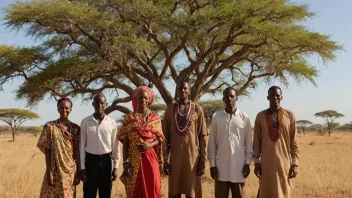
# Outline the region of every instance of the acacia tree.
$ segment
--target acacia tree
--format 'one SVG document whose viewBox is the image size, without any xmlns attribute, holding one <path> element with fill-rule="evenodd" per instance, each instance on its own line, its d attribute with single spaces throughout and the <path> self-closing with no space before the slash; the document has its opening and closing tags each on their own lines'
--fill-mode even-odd
<svg viewBox="0 0 352 198">
<path fill-rule="evenodd" d="M 328 131 L 329 137 L 331 133 L 331 129 L 333 129 L 335 125 L 334 121 L 339 118 L 344 116 L 343 114 L 336 112 L 338 111 L 332 110 L 328 110 L 320 112 L 319 112 L 315 114 L 316 117 L 320 117 L 324 119 L 324 120 L 327 125 Z"/>
<path fill-rule="evenodd" d="M 36 113 L 26 110 L 18 109 L 14 108 L 12 109 L 0 109 L 0 120 L 6 123 L 10 126 L 13 138 L 12 141 L 15 141 L 15 137 L 17 129 L 26 121 L 32 119 L 36 119 L 40 117 Z"/>
<path fill-rule="evenodd" d="M 77 96 L 88 99 L 98 92 L 107 92 L 117 96 L 106 110 L 106 114 L 116 110 L 126 113 L 131 111 L 122 104 L 130 101 L 136 87 L 143 85 L 156 88 L 164 102 L 168 105 L 172 104 L 174 96 L 168 88 L 170 84 L 176 84 L 185 79 L 192 81 L 191 100 L 198 101 L 204 94 L 220 92 L 225 86 L 233 86 L 239 94 L 248 94 L 250 90 L 256 88 L 258 83 L 275 78 L 287 84 L 289 76 L 300 82 L 305 79 L 314 84 L 318 72 L 315 66 L 307 63 L 307 56 L 316 55 L 324 61 L 335 60 L 335 52 L 343 48 L 331 40 L 329 36 L 308 30 L 301 22 L 314 15 L 305 4 L 296 4 L 288 0 L 250 0 L 244 1 L 222 0 L 160 0 L 156 1 L 134 0 L 77 0 L 73 1 L 53 0 L 40 1 L 36 0 L 23 1 L 19 0 L 5 9 L 4 19 L 8 27 L 17 30 L 23 30 L 37 41 L 38 45 L 30 47 L 9 46 L 5 45 L 0 46 L 0 88 L 7 82 L 19 77 L 26 81 L 16 90 L 17 99 L 25 99 L 28 105 L 35 105 L 43 99 L 52 97 Z"/>
<path fill-rule="evenodd" d="M 311 121 L 307 120 L 299 120 L 295 122 L 297 123 L 295 124 L 298 124 L 302 129 L 304 137 L 305 135 L 305 130 L 307 126 L 308 125 L 312 125 L 313 123 Z"/>
</svg>

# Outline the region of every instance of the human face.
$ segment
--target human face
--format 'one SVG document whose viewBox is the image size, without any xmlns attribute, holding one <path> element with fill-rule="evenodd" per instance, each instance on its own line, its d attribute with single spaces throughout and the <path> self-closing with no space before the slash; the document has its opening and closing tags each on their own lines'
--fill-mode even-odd
<svg viewBox="0 0 352 198">
<path fill-rule="evenodd" d="M 225 104 L 225 108 L 227 109 L 231 109 L 236 108 L 237 98 L 236 92 L 234 90 L 230 89 L 228 89 L 223 95 L 223 100 Z"/>
<path fill-rule="evenodd" d="M 144 91 L 140 92 L 137 96 L 137 101 L 139 110 L 140 109 L 144 109 L 148 107 L 149 105 L 149 99 L 150 97 L 148 93 L 149 92 Z"/>
<path fill-rule="evenodd" d="M 71 105 L 71 103 L 67 101 L 63 101 L 59 103 L 58 110 L 61 119 L 68 119 L 69 115 L 72 110 Z"/>
<path fill-rule="evenodd" d="M 190 87 L 189 83 L 185 82 L 183 82 L 183 83 L 179 85 L 178 90 L 178 94 L 179 100 L 183 100 L 188 99 L 190 92 Z"/>
<path fill-rule="evenodd" d="M 267 97 L 267 99 L 268 99 L 270 103 L 270 107 L 280 107 L 280 103 L 283 98 L 282 94 L 280 89 L 275 89 L 271 91 L 270 91 Z"/>
<path fill-rule="evenodd" d="M 106 97 L 102 95 L 99 95 L 95 97 L 93 102 L 93 106 L 95 110 L 95 113 L 103 115 L 107 104 L 106 101 Z"/>
</svg>

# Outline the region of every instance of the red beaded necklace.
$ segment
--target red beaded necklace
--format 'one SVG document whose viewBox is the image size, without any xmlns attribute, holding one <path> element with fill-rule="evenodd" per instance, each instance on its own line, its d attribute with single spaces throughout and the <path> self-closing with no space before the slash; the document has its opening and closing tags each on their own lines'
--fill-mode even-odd
<svg viewBox="0 0 352 198">
<path fill-rule="evenodd" d="M 185 135 L 189 133 L 189 129 L 191 125 L 191 118 L 194 111 L 194 104 L 191 100 L 190 103 L 190 105 L 187 114 L 181 114 L 178 103 L 175 103 L 174 109 L 176 128 L 176 133 L 181 136 Z"/>
<path fill-rule="evenodd" d="M 147 108 L 147 113 L 146 111 L 145 115 L 141 115 L 140 113 L 135 112 L 135 116 L 137 120 L 137 123 L 140 129 L 145 130 L 148 128 L 149 124 L 149 111 Z"/>
<path fill-rule="evenodd" d="M 280 128 L 282 121 L 284 113 L 284 109 L 282 108 L 281 107 L 276 115 L 277 115 L 276 119 L 274 113 L 271 112 L 270 109 L 269 109 L 265 111 L 267 124 L 268 124 L 269 133 L 268 134 L 271 140 L 275 142 L 277 142 L 281 135 L 281 131 Z"/>
</svg>

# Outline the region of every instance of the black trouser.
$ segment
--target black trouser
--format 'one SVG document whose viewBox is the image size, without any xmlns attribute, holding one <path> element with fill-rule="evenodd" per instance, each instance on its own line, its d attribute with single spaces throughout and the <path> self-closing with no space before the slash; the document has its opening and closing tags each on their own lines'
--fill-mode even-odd
<svg viewBox="0 0 352 198">
<path fill-rule="evenodd" d="M 243 198 L 244 196 L 244 188 L 245 184 L 243 183 L 237 183 L 218 181 L 216 179 L 215 184 L 215 197 L 218 198 L 228 198 L 229 194 L 230 189 L 231 190 L 232 198 Z"/>
<path fill-rule="evenodd" d="M 99 155 L 95 155 L 87 153 L 86 152 L 85 165 L 85 166 L 87 174 L 87 182 L 83 183 L 84 198 L 96 198 L 96 195 L 99 188 L 99 198 L 109 198 L 111 197 L 111 193 L 112 183 L 111 179 L 112 165 L 110 152 L 109 154 Z"/>
</svg>

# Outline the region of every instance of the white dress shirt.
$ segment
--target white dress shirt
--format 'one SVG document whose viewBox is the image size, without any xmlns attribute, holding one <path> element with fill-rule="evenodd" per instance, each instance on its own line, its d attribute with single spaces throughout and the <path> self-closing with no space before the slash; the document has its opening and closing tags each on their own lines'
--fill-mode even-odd
<svg viewBox="0 0 352 198">
<path fill-rule="evenodd" d="M 118 168 L 120 153 L 119 142 L 117 138 L 117 126 L 115 121 L 106 115 L 104 117 L 100 124 L 94 117 L 95 116 L 91 115 L 82 120 L 81 124 L 80 143 L 80 153 L 81 169 L 85 169 L 85 160 L 86 152 L 92 154 L 97 155 L 101 155 L 111 153 L 111 157 L 113 164 L 113 168 Z"/>
<path fill-rule="evenodd" d="M 210 166 L 212 167 L 216 166 L 218 171 L 218 181 L 226 181 L 234 183 L 241 183 L 246 181 L 242 174 L 243 166 L 246 164 L 250 164 L 252 160 L 253 148 L 252 137 L 252 133 L 250 121 L 247 115 L 237 109 L 233 115 L 228 114 L 225 110 L 217 112 L 212 119 L 211 127 L 208 145 L 208 158 L 210 162 Z"/>
</svg>

